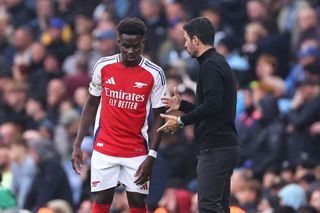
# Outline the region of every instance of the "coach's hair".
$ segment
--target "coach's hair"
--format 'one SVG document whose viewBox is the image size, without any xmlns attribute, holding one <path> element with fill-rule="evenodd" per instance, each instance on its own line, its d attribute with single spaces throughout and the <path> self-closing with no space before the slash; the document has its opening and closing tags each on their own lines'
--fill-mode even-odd
<svg viewBox="0 0 320 213">
<path fill-rule="evenodd" d="M 145 35 L 147 30 L 146 26 L 142 20 L 138 18 L 133 17 L 128 17 L 119 22 L 117 28 L 119 35 L 125 34 L 130 35 L 140 35 L 144 36 Z"/>
<path fill-rule="evenodd" d="M 186 31 L 190 38 L 192 38 L 195 36 L 197 36 L 202 43 L 206 45 L 209 44 L 213 44 L 215 35 L 215 29 L 211 22 L 207 18 L 203 17 L 200 17 L 192 19 L 189 23 L 187 23 L 185 24 L 183 28 Z"/>
</svg>

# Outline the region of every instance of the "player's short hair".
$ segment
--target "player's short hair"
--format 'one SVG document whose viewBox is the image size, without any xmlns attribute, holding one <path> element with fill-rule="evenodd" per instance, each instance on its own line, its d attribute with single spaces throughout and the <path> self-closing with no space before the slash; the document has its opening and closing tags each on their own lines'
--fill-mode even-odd
<svg viewBox="0 0 320 213">
<path fill-rule="evenodd" d="M 118 34 L 120 35 L 124 34 L 131 35 L 138 35 L 145 36 L 146 32 L 147 32 L 147 28 L 143 21 L 141 19 L 133 17 L 128 17 L 120 21 L 117 27 Z"/>
<path fill-rule="evenodd" d="M 190 38 L 192 38 L 195 36 L 197 36 L 202 43 L 206 45 L 209 44 L 213 44 L 215 35 L 215 29 L 211 22 L 207 18 L 203 17 L 199 17 L 193 19 L 189 22 L 185 24 L 183 28 L 187 33 Z"/>
</svg>

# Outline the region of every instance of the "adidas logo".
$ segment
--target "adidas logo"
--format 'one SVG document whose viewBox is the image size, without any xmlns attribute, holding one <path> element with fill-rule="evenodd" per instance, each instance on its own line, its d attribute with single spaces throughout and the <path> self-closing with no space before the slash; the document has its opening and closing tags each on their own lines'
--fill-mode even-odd
<svg viewBox="0 0 320 213">
<path fill-rule="evenodd" d="M 116 85 L 114 84 L 116 84 L 114 78 L 115 77 L 113 77 L 109 78 L 106 82 L 106 84 Z"/>
<path fill-rule="evenodd" d="M 142 190 L 148 190 L 149 188 L 148 183 L 144 183 L 140 188 Z"/>
</svg>

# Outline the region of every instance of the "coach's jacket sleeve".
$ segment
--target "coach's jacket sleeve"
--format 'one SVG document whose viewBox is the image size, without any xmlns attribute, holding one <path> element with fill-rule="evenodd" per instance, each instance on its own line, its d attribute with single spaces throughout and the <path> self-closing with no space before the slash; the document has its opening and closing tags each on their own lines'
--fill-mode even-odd
<svg viewBox="0 0 320 213">
<path fill-rule="evenodd" d="M 223 83 L 223 77 L 220 71 L 218 66 L 212 62 L 208 61 L 202 65 L 199 75 L 199 79 L 198 83 L 201 83 L 200 91 L 197 91 L 201 94 L 202 98 L 201 103 L 191 111 L 181 117 L 181 121 L 186 125 L 192 124 L 205 119 L 212 116 L 222 108 L 223 104 L 223 90 L 224 92 Z"/>
</svg>

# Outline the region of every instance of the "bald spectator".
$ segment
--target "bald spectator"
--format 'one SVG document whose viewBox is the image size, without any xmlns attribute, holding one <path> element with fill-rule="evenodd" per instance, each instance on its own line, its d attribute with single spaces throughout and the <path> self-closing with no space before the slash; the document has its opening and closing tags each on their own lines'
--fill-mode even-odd
<svg viewBox="0 0 320 213">
<path fill-rule="evenodd" d="M 296 45 L 294 50 L 296 50 L 301 44 L 301 42 L 307 38 L 312 38 L 316 40 L 320 40 L 320 30 L 318 18 L 319 20 L 319 18 L 315 9 L 311 7 L 307 7 L 303 8 L 299 11 L 298 16 L 297 23 L 299 31 L 297 38 Z"/>
</svg>

